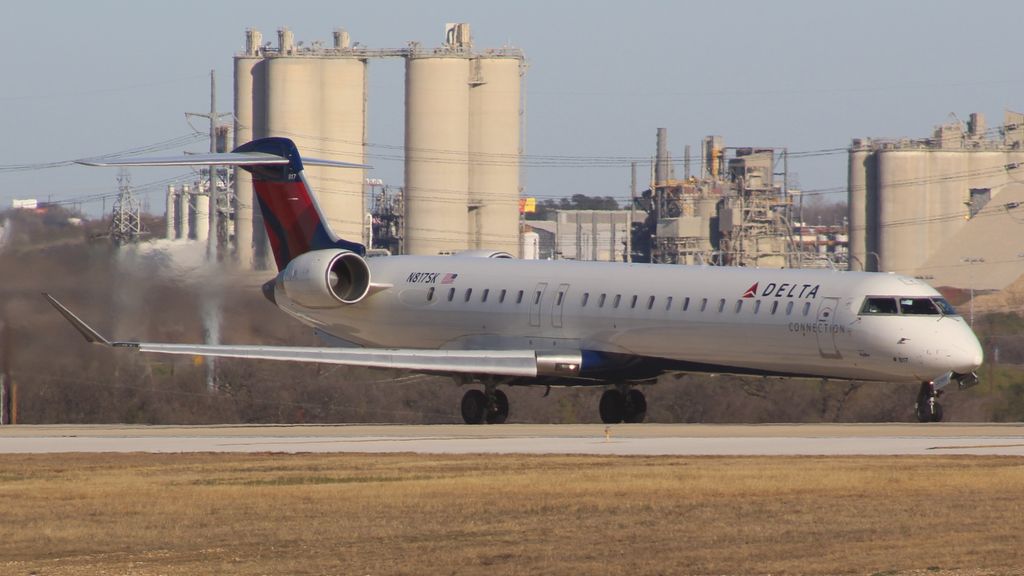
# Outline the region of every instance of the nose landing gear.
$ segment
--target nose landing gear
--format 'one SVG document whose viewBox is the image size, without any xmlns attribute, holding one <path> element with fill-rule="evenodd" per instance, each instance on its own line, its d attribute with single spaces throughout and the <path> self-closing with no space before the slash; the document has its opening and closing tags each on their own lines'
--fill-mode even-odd
<svg viewBox="0 0 1024 576">
<path fill-rule="evenodd" d="M 915 414 L 919 422 L 938 422 L 942 420 L 943 416 L 943 411 L 942 406 L 937 400 L 943 391 L 932 382 L 924 382 L 921 385 L 915 406 Z"/>
</svg>

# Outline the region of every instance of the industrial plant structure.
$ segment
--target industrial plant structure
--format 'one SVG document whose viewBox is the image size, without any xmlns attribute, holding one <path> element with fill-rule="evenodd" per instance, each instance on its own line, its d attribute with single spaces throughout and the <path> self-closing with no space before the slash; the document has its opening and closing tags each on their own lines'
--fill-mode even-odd
<svg viewBox="0 0 1024 576">
<path fill-rule="evenodd" d="M 657 131 L 657 150 L 652 186 L 635 198 L 634 205 L 646 213 L 633 238 L 633 255 L 635 260 L 679 264 L 712 264 L 767 267 L 790 267 L 813 264 L 813 260 L 804 261 L 793 235 L 793 193 L 787 187 L 786 153 L 785 149 L 744 147 L 727 149 L 721 136 L 709 136 L 703 139 L 697 173 L 691 174 L 690 146 L 685 149 L 683 178 L 677 180 L 667 146 L 667 131 L 663 127 Z M 781 181 L 775 178 L 780 169 Z"/>
<path fill-rule="evenodd" d="M 439 254 L 486 248 L 519 254 L 518 206 L 522 76 L 524 59 L 521 50 L 508 48 L 473 52 L 468 24 L 448 24 L 441 48 L 425 50 L 415 43 L 400 49 L 370 49 L 352 44 L 346 31 L 336 29 L 332 45 L 296 42 L 290 29 L 279 29 L 277 48 L 264 43 L 260 31 L 246 30 L 246 51 L 235 56 L 235 142 L 276 135 L 291 138 L 305 155 L 346 162 L 365 163 L 367 62 L 371 59 L 400 57 L 406 59 L 405 214 L 403 246 L 407 254 Z M 330 225 L 340 236 L 368 241 L 364 171 L 306 167 L 306 174 Z M 258 213 L 254 213 L 251 180 L 244 172 L 235 176 L 235 229 L 238 260 L 244 267 L 261 256 L 263 228 Z"/>
<path fill-rule="evenodd" d="M 972 114 L 966 125 L 957 119 L 937 127 L 930 139 L 854 139 L 849 150 L 849 204 L 850 268 L 894 272 L 923 278 L 933 285 L 978 289 L 1002 289 L 1024 274 L 1024 209 L 1024 115 L 1007 111 L 1003 126 L 987 130 L 982 114 Z"/>
</svg>

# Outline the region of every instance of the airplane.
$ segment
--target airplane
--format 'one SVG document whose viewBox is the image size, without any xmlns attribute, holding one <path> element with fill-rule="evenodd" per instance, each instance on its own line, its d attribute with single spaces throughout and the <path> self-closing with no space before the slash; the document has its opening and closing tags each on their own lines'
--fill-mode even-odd
<svg viewBox="0 0 1024 576">
<path fill-rule="evenodd" d="M 920 383 L 914 414 L 921 423 L 943 420 L 939 396 L 952 381 L 964 389 L 977 383 L 984 352 L 969 325 L 935 289 L 919 279 L 889 273 L 596 262 L 519 260 L 501 252 L 475 251 L 443 256 L 368 256 L 365 245 L 338 237 L 329 227 L 303 174 L 303 164 L 342 167 L 363 166 L 301 157 L 292 140 L 274 137 L 252 141 L 228 153 L 81 163 L 112 166 L 233 164 L 251 173 L 279 274 L 261 287 L 265 297 L 285 313 L 314 329 L 325 347 L 191 344 L 113 341 L 100 334 L 48 293 L 45 298 L 91 343 L 151 353 L 311 362 L 393 369 L 450 376 L 464 384 L 476 384 L 461 399 L 461 415 L 467 424 L 504 423 L 510 414 L 509 400 L 500 386 L 602 386 L 598 415 L 604 423 L 642 423 L 647 413 L 646 397 L 637 386 L 670 372 L 726 373 L 739 375 Z"/>
</svg>

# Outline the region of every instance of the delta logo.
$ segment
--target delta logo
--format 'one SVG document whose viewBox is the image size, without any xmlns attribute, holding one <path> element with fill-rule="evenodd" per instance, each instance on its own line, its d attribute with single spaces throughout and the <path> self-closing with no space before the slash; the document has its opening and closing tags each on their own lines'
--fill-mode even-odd
<svg viewBox="0 0 1024 576">
<path fill-rule="evenodd" d="M 781 298 L 814 299 L 816 297 L 821 285 L 769 282 L 759 293 L 759 282 L 756 282 L 745 291 L 742 298 L 768 297 Z"/>
</svg>

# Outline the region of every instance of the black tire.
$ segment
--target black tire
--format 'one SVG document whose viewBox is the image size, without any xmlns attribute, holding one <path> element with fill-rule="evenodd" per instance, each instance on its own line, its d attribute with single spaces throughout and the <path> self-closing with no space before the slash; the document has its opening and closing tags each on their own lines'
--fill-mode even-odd
<svg viewBox="0 0 1024 576">
<path fill-rule="evenodd" d="M 463 419 L 466 424 L 483 424 L 487 415 L 487 399 L 485 394 L 481 390 L 473 389 L 466 392 L 463 397 L 461 404 L 461 410 Z"/>
<path fill-rule="evenodd" d="M 509 411 L 509 402 L 506 394 L 501 390 L 494 390 L 492 399 L 492 403 L 488 407 L 485 421 L 489 424 L 503 424 L 507 419 Z"/>
<path fill-rule="evenodd" d="M 919 400 L 915 405 L 915 415 L 918 422 L 922 423 L 931 422 L 931 415 L 928 408 L 928 400 Z"/>
<path fill-rule="evenodd" d="M 915 415 L 920 423 L 937 422 L 941 422 L 943 418 L 943 409 L 941 404 L 936 401 L 933 404 L 933 408 L 929 409 L 929 398 L 919 400 L 915 407 Z"/>
<path fill-rule="evenodd" d="M 647 404 L 644 394 L 639 390 L 634 388 L 629 390 L 625 397 L 624 414 L 624 421 L 627 423 L 642 423 L 646 417 Z"/>
<path fill-rule="evenodd" d="M 606 424 L 615 424 L 623 422 L 625 415 L 625 397 L 616 389 L 605 390 L 600 400 L 599 409 L 602 422 Z"/>
</svg>

